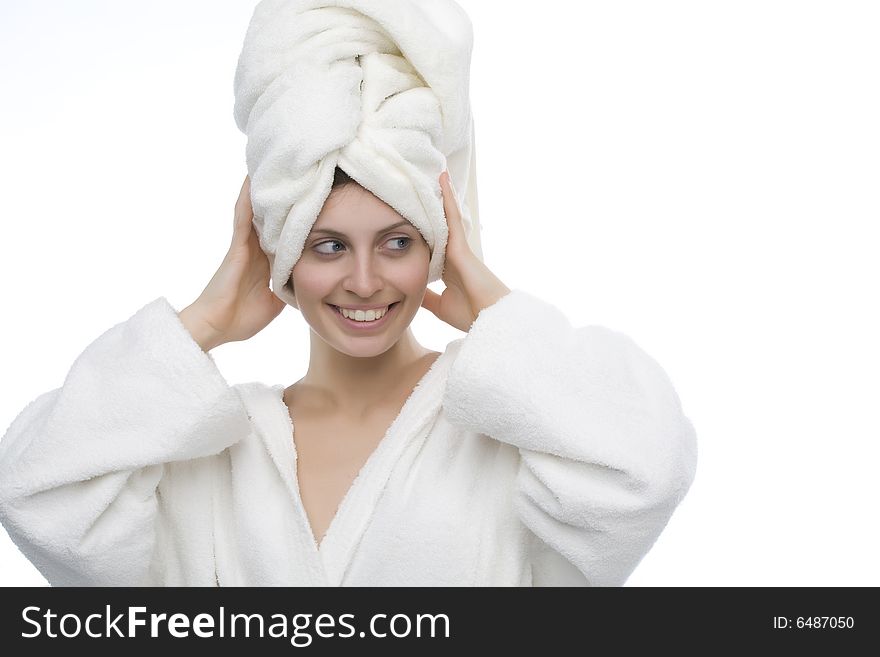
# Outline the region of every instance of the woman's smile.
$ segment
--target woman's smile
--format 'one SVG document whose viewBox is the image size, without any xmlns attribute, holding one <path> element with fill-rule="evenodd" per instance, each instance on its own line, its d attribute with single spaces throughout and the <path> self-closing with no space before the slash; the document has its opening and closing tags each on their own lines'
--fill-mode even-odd
<svg viewBox="0 0 880 657">
<path fill-rule="evenodd" d="M 357 316 L 364 316 L 361 320 L 348 318 L 344 315 L 339 307 L 331 304 L 326 304 L 331 311 L 343 327 L 349 330 L 357 332 L 370 332 L 378 330 L 384 327 L 391 319 L 396 314 L 396 310 L 400 302 L 395 302 L 389 306 L 382 316 L 377 319 L 367 319 L 366 315 L 361 311 L 357 311 Z"/>
</svg>

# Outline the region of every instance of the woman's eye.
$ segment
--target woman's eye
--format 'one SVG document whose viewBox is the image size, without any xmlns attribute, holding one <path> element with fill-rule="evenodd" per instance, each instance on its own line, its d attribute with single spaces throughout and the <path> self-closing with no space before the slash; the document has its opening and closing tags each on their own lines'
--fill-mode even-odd
<svg viewBox="0 0 880 657">
<path fill-rule="evenodd" d="M 334 240 L 323 242 L 314 247 L 319 254 L 326 255 L 331 255 L 339 252 L 335 250 L 325 251 L 320 250 L 320 247 L 337 244 L 341 245 L 341 242 Z"/>
<path fill-rule="evenodd" d="M 340 252 L 341 249 L 335 249 L 334 245 L 344 246 L 339 240 L 330 240 L 320 243 L 314 247 L 319 254 L 324 255 L 333 255 Z M 387 241 L 394 246 L 390 247 L 392 251 L 404 251 L 409 247 L 413 239 L 409 237 L 396 237 Z M 330 247 L 326 250 L 321 250 L 321 247 Z M 401 246 L 401 241 L 404 244 Z"/>
<path fill-rule="evenodd" d="M 393 249 L 395 250 L 405 250 L 411 243 L 412 239 L 408 237 L 397 237 L 389 240 L 390 243 L 401 242 L 401 241 L 405 242 L 403 247 Z"/>
</svg>

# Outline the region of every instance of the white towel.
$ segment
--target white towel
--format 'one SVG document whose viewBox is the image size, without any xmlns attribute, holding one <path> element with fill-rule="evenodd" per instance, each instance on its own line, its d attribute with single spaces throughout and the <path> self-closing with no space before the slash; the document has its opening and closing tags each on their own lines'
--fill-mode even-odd
<svg viewBox="0 0 880 657">
<path fill-rule="evenodd" d="M 438 178 L 447 168 L 458 197 L 470 248 L 482 259 L 477 202 L 474 127 L 469 95 L 473 30 L 468 16 L 454 0 L 264 0 L 257 5 L 246 34 L 235 77 L 235 121 L 248 138 L 246 152 L 256 232 L 271 264 L 273 293 L 296 308 L 290 276 L 309 233 L 327 199 L 337 165 L 420 230 L 431 251 L 429 283 L 442 277 L 448 233 Z"/>
</svg>

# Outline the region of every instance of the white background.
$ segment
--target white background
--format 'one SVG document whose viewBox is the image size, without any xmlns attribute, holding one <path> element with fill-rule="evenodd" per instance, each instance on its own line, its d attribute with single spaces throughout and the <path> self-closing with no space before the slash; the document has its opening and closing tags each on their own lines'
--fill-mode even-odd
<svg viewBox="0 0 880 657">
<path fill-rule="evenodd" d="M 475 25 L 472 96 L 477 131 L 480 210 L 486 263 L 510 287 L 529 291 L 562 308 L 574 325 L 601 324 L 625 332 L 664 366 L 698 432 L 699 462 L 695 483 L 658 541 L 626 585 L 880 586 L 877 473 L 880 395 L 877 221 L 880 208 L 880 21 L 876 3 L 835 1 L 499 2 L 461 1 Z M 37 395 L 61 385 L 72 362 L 92 340 L 160 295 L 179 310 L 197 297 L 223 258 L 231 236 L 233 205 L 245 174 L 244 139 L 232 121 L 234 68 L 255 2 L 207 0 L 133 2 L 45 1 L 0 4 L 0 159 L 3 201 L 0 276 L 2 289 L 0 431 Z M 229 383 L 257 380 L 288 385 L 303 376 L 308 358 L 308 327 L 290 307 L 254 340 L 221 346 L 212 353 Z M 3 533 L 0 537 L 0 584 L 45 585 L 44 579 Z M 463 334 L 422 310 L 413 325 L 420 342 L 438 351 Z"/>
</svg>

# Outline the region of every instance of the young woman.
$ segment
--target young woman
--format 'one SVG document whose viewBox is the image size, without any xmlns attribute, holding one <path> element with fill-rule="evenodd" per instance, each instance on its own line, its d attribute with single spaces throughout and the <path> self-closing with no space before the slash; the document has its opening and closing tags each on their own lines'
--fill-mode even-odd
<svg viewBox="0 0 880 657">
<path fill-rule="evenodd" d="M 696 463 L 695 434 L 663 369 L 626 336 L 599 326 L 573 328 L 561 311 L 531 294 L 506 287 L 482 261 L 477 207 L 474 127 L 469 98 L 472 25 L 455 0 L 349 0 L 322 4 L 310 0 L 262 0 L 254 10 L 235 75 L 235 122 L 247 136 L 247 176 L 236 205 L 233 239 L 225 259 L 197 300 L 179 312 L 160 296 L 96 339 L 74 362 L 62 386 L 38 397 L 19 414 L 0 443 L 0 519 L 14 541 L 53 585 L 622 585 L 659 535 L 692 482 Z M 225 342 L 248 340 L 277 317 L 286 304 L 297 307 L 311 328 L 308 372 L 293 384 L 227 383 L 209 352 Z M 421 306 L 465 334 L 438 353 L 420 346 L 409 325 Z M 426 286 L 440 278 L 447 286 L 439 296 Z"/>
<path fill-rule="evenodd" d="M 236 205 L 233 239 L 225 259 L 198 299 L 179 313 L 161 296 L 96 339 L 74 362 L 62 387 L 39 396 L 17 416 L 0 443 L 0 519 L 16 544 L 53 585 L 622 585 L 653 544 L 695 477 L 696 436 L 663 369 L 626 336 L 599 326 L 574 328 L 557 308 L 523 291 L 508 289 L 467 246 L 457 200 L 444 172 L 440 181 L 449 234 L 442 296 L 427 289 L 429 249 L 415 228 L 381 200 L 337 170 L 334 187 L 308 237 L 292 275 L 298 306 L 311 328 L 309 371 L 292 385 L 227 384 L 208 351 L 223 343 L 249 339 L 276 318 L 285 305 L 269 288 L 270 266 L 254 231 L 248 178 Z M 437 353 L 420 346 L 409 326 L 421 306 L 467 334 Z"/>
</svg>

